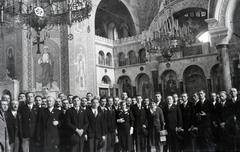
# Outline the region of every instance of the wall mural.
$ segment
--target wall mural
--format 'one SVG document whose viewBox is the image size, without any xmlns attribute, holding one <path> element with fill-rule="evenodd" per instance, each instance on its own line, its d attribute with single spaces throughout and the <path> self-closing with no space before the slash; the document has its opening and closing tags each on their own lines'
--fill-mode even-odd
<svg viewBox="0 0 240 152">
<path fill-rule="evenodd" d="M 36 91 L 42 91 L 46 90 L 51 91 L 59 91 L 60 77 L 60 69 L 59 65 L 60 61 L 59 55 L 60 55 L 59 50 L 55 48 L 51 45 L 45 45 L 42 50 L 43 50 L 41 55 L 33 54 L 34 61 L 35 65 L 34 64 L 35 70 L 35 87 Z"/>
<path fill-rule="evenodd" d="M 175 71 L 169 70 L 167 71 L 165 71 L 162 75 L 163 86 L 164 94 L 165 97 L 169 95 L 171 95 L 175 93 L 178 93 L 177 80 L 177 75 Z"/>
<path fill-rule="evenodd" d="M 12 78 L 10 79 L 15 79 L 15 53 L 12 47 L 9 47 L 7 50 L 6 65 L 7 73 L 8 77 Z"/>
<path fill-rule="evenodd" d="M 81 46 L 79 50 L 81 51 L 78 54 L 77 52 L 76 58 L 74 63 L 76 67 L 77 73 L 75 80 L 76 80 L 77 88 L 80 88 L 78 89 L 82 90 L 86 89 L 86 73 L 85 60 L 85 56 L 84 52 L 85 52 L 83 47 Z"/>
</svg>

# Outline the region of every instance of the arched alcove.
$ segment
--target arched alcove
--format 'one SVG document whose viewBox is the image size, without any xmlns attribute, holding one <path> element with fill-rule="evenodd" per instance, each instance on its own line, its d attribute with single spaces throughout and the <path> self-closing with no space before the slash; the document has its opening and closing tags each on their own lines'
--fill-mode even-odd
<svg viewBox="0 0 240 152">
<path fill-rule="evenodd" d="M 145 63 L 147 61 L 146 54 L 146 50 L 144 49 L 140 49 L 138 53 L 139 59 L 140 64 L 141 63 Z"/>
<path fill-rule="evenodd" d="M 122 94 L 122 92 L 127 92 L 127 94 L 131 97 L 133 94 L 131 82 L 131 79 L 127 76 L 123 76 L 119 77 L 119 78 L 117 82 L 119 83 L 117 83 L 119 87 L 119 94 Z"/>
<path fill-rule="evenodd" d="M 111 85 L 111 78 L 110 80 L 109 76 L 105 75 L 104 77 L 103 75 L 102 82 L 101 80 L 102 84 L 106 84 Z"/>
<path fill-rule="evenodd" d="M 122 52 L 121 51 L 118 55 L 118 65 L 121 66 L 127 65 L 126 64 L 125 54 Z"/>
<path fill-rule="evenodd" d="M 136 78 L 136 82 L 137 94 L 139 94 L 144 98 L 151 97 L 151 93 L 152 87 L 151 89 L 150 79 L 148 75 L 144 73 L 140 73 L 142 74 L 138 74 Z"/>
<path fill-rule="evenodd" d="M 136 53 L 132 50 L 128 52 L 129 65 L 130 64 L 136 64 L 137 62 L 137 60 Z"/>
<path fill-rule="evenodd" d="M 173 95 L 174 93 L 178 93 L 179 91 L 178 92 L 177 79 L 177 75 L 175 71 L 171 70 L 167 70 L 163 72 L 161 76 L 162 84 L 163 93 L 164 97 L 165 97 L 169 95 Z"/>
<path fill-rule="evenodd" d="M 111 53 L 108 52 L 106 56 L 106 65 L 111 66 L 112 66 L 112 57 Z"/>
<path fill-rule="evenodd" d="M 207 91 L 206 78 L 204 72 L 202 68 L 196 65 L 189 65 L 184 71 L 183 75 L 185 88 L 187 93 L 191 96 L 192 95 L 196 92 L 203 90 Z"/>
<path fill-rule="evenodd" d="M 105 37 L 111 39 L 115 39 L 127 37 L 131 36 L 136 35 L 136 31 L 132 16 L 126 6 L 119 0 L 102 0 L 99 4 L 96 11 L 95 20 L 95 34 L 99 36 Z"/>
<path fill-rule="evenodd" d="M 104 65 L 105 61 L 105 55 L 103 51 L 99 51 L 98 56 L 98 64 L 103 65 Z"/>
</svg>

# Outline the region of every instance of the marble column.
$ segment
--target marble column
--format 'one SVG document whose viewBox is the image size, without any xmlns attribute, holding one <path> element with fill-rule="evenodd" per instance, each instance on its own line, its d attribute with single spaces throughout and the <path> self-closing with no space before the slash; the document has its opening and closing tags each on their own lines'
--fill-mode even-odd
<svg viewBox="0 0 240 152">
<path fill-rule="evenodd" d="M 27 30 L 22 30 L 22 91 L 28 91 L 28 71 L 27 73 L 28 69 L 28 45 L 27 47 L 28 42 L 27 35 Z"/>
<path fill-rule="evenodd" d="M 229 48 L 228 44 L 218 44 L 216 47 L 217 50 L 219 51 L 221 59 L 222 70 L 223 74 L 222 72 L 223 84 L 223 89 L 227 91 L 232 88 L 231 76 L 230 65 L 229 55 L 228 50 L 228 46 Z"/>
</svg>

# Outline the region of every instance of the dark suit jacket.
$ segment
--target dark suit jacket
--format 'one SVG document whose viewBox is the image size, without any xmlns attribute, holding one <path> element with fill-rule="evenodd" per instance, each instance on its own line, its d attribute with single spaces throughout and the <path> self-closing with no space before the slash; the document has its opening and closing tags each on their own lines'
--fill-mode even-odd
<svg viewBox="0 0 240 152">
<path fill-rule="evenodd" d="M 169 110 L 168 106 L 163 109 L 165 118 L 166 125 L 166 129 L 171 131 L 175 131 L 176 127 L 182 127 L 182 118 L 181 111 L 179 107 L 180 106 L 177 106 L 173 104 Z"/>
<path fill-rule="evenodd" d="M 63 145 L 69 145 L 71 143 L 70 138 L 71 132 L 70 128 L 67 123 L 67 119 L 66 110 L 65 113 L 62 109 L 59 117 L 60 123 L 59 128 L 60 140 L 60 144 Z"/>
<path fill-rule="evenodd" d="M 196 113 L 196 126 L 200 127 L 201 128 L 211 127 L 211 115 L 212 109 L 211 102 L 206 99 L 202 105 L 202 102 L 200 101 L 198 102 L 195 107 Z M 201 116 L 199 115 L 202 111 L 206 113 L 206 116 Z"/>
<path fill-rule="evenodd" d="M 114 108 L 111 108 L 111 111 L 110 108 L 107 108 L 107 133 L 114 133 L 116 128 L 116 113 Z"/>
<path fill-rule="evenodd" d="M 51 113 L 47 108 L 42 108 L 39 114 L 38 122 L 37 137 L 39 137 L 40 143 L 43 144 L 44 148 L 51 147 L 55 147 L 59 145 L 59 126 L 61 126 L 60 122 L 61 122 L 59 118 L 60 116 L 61 111 L 57 109 L 53 109 Z M 58 126 L 54 126 L 53 123 L 54 119 L 55 120 L 59 122 Z"/>
<path fill-rule="evenodd" d="M 228 121 L 229 120 L 233 117 L 234 113 L 234 103 L 233 103 L 230 101 L 228 99 L 223 107 L 222 103 L 220 103 L 218 104 L 219 110 L 218 108 L 219 115 L 218 113 L 219 123 Z"/>
<path fill-rule="evenodd" d="M 184 104 L 182 104 L 179 106 L 182 114 L 183 128 L 186 132 L 192 125 L 194 125 L 195 116 L 194 113 L 195 115 L 194 108 L 194 104 L 191 102 L 189 100 L 187 104 L 184 108 Z"/>
<path fill-rule="evenodd" d="M 8 110 L 5 114 L 6 117 L 7 127 L 9 138 L 9 143 L 11 144 L 15 142 L 15 137 L 19 137 L 17 138 L 21 139 L 22 135 L 21 121 L 22 121 L 21 115 L 18 112 L 16 117 L 16 119 L 13 115 L 11 111 L 12 110 Z"/>
<path fill-rule="evenodd" d="M 108 113 L 107 107 L 106 109 L 104 106 L 103 110 L 99 105 L 98 110 L 99 111 L 102 113 L 103 117 L 103 123 L 104 127 L 103 125 L 104 129 L 104 134 L 108 133 L 107 132 L 108 118 L 107 119 Z"/>
<path fill-rule="evenodd" d="M 8 136 L 7 130 L 7 126 L 4 112 L 1 110 L 1 107 L 0 110 L 0 151 L 2 150 L 3 152 L 7 151 L 7 147 L 9 139 Z"/>
<path fill-rule="evenodd" d="M 88 122 L 87 115 L 86 111 L 80 108 L 77 114 L 77 110 L 73 107 L 69 109 L 68 109 L 66 113 L 67 121 L 67 123 L 69 127 L 71 130 L 70 135 L 74 134 L 76 129 L 78 128 L 79 129 L 83 129 L 85 133 L 86 131 L 88 126 Z"/>
<path fill-rule="evenodd" d="M 89 138 L 97 138 L 101 139 L 104 134 L 105 129 L 104 126 L 104 121 L 103 117 L 104 117 L 102 112 L 98 110 L 98 115 L 95 117 L 93 113 L 91 108 L 89 109 L 87 109 L 87 116 L 89 124 L 87 130 L 88 139 Z"/>
<path fill-rule="evenodd" d="M 164 124 L 165 122 L 163 113 L 162 109 L 158 107 L 155 112 L 151 113 L 150 109 L 147 109 L 146 114 L 148 122 L 148 128 L 149 130 L 153 129 L 157 129 L 155 130 L 160 131 L 164 129 Z"/>
<path fill-rule="evenodd" d="M 35 106 L 33 106 L 31 112 L 27 105 L 22 106 L 19 110 L 19 112 L 22 117 L 22 122 L 21 120 L 22 126 L 22 134 L 23 138 L 34 138 L 35 133 L 36 129 L 37 118 L 38 112 L 39 111 L 37 107 Z"/>
<path fill-rule="evenodd" d="M 133 115 L 134 119 L 134 133 L 135 135 L 143 133 L 143 125 L 147 126 L 148 123 L 146 117 L 146 112 L 144 106 L 143 108 L 143 104 L 140 110 L 137 105 L 137 104 L 133 106 L 132 105 L 131 109 L 130 109 Z"/>
</svg>

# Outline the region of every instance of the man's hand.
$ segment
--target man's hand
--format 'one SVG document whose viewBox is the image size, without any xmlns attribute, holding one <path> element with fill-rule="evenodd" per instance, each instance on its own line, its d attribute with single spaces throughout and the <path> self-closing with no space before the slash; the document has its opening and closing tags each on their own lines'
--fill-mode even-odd
<svg viewBox="0 0 240 152">
<path fill-rule="evenodd" d="M 132 126 L 130 129 L 130 135 L 132 135 L 134 130 L 134 128 Z"/>
<path fill-rule="evenodd" d="M 56 120 L 53 121 L 53 126 L 56 126 L 60 123 Z"/>
<path fill-rule="evenodd" d="M 83 135 L 84 130 L 82 129 L 78 129 L 77 127 L 76 131 L 80 137 Z"/>
<path fill-rule="evenodd" d="M 225 122 L 221 122 L 223 123 L 220 123 L 220 127 L 223 128 L 225 128 Z"/>
<path fill-rule="evenodd" d="M 86 135 L 84 135 L 85 142 L 86 141 L 88 140 L 88 136 Z"/>
<path fill-rule="evenodd" d="M 117 119 L 117 122 L 120 123 L 124 123 L 125 121 L 122 117 L 121 119 Z"/>
<path fill-rule="evenodd" d="M 102 136 L 102 140 L 105 141 L 106 139 L 106 137 L 104 136 Z"/>
</svg>

